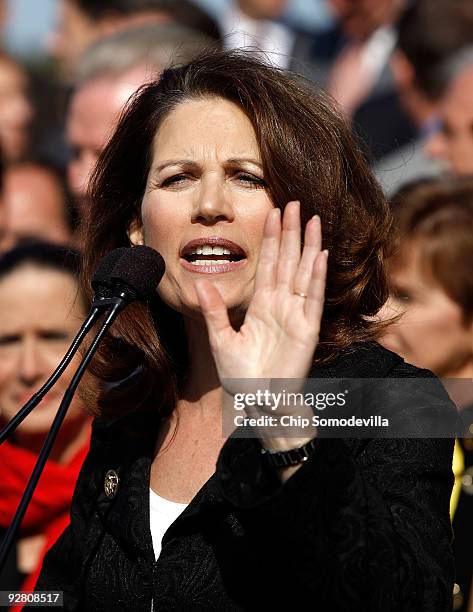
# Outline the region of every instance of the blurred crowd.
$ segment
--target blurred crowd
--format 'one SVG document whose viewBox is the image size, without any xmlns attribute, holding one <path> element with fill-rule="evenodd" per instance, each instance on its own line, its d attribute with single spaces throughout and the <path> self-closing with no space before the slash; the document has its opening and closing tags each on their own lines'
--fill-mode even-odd
<svg viewBox="0 0 473 612">
<path fill-rule="evenodd" d="M 81 229 L 88 220 L 88 184 L 96 163 L 128 99 L 140 87 L 174 63 L 186 62 L 210 47 L 248 48 L 282 69 L 293 70 L 329 92 L 348 121 L 392 205 L 394 219 L 389 267 L 391 297 L 379 316 L 392 322 L 382 342 L 410 362 L 448 379 L 473 379 L 473 44 L 473 2 L 469 0 L 324 0 L 333 19 L 325 29 L 305 30 L 290 21 L 287 0 L 227 0 L 224 10 L 210 14 L 191 0 L 57 0 L 57 26 L 48 37 L 49 56 L 43 65 L 23 63 L 0 48 L 0 425 L 5 424 L 49 376 L 81 324 L 87 306 L 78 281 L 82 243 Z M 77 398 L 69 413 L 0 582 L 0 589 L 32 588 L 45 551 L 65 526 L 75 480 L 88 446 L 90 421 Z M 74 363 L 58 387 L 0 448 L 0 537 L 6 529 L 73 370 Z M 457 560 L 454 610 L 473 610 L 471 578 L 473 559 L 473 439 L 467 437 L 457 440 L 454 461 L 455 485 L 451 508 Z M 466 431 L 473 435 L 473 394 L 464 386 L 458 401 Z M 7 19 L 7 2 L 0 0 L 0 22 Z"/>
</svg>

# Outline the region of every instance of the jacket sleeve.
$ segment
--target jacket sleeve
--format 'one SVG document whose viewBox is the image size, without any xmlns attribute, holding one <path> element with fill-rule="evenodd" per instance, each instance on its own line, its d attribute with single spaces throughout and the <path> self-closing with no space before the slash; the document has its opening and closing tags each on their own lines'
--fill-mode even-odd
<svg viewBox="0 0 473 612">
<path fill-rule="evenodd" d="M 230 438 L 222 449 L 217 466 L 217 476 L 220 490 L 255 545 L 254 554 L 263 568 L 270 566 L 280 601 L 313 598 L 322 609 L 395 612 L 406 611 L 451 611 L 454 573 L 451 545 L 452 535 L 449 514 L 449 501 L 453 480 L 451 467 L 454 441 L 450 438 L 342 439 L 320 438 L 312 456 L 282 485 L 276 473 L 262 463 L 259 441 Z M 430 399 L 420 392 L 408 401 L 413 411 L 422 410 Z M 448 399 L 442 389 L 444 409 L 452 410 Z"/>
</svg>

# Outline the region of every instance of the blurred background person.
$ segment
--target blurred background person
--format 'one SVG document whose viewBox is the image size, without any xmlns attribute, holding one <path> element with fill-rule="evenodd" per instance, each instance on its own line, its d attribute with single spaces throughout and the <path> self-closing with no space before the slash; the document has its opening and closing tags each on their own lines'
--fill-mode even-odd
<svg viewBox="0 0 473 612">
<path fill-rule="evenodd" d="M 54 7 L 56 12 L 51 14 L 49 29 L 43 35 L 43 56 L 33 58 L 26 55 L 33 82 L 34 104 L 37 111 L 37 120 L 33 122 L 33 156 L 45 159 L 64 170 L 67 166 L 69 153 L 65 136 L 65 122 L 72 88 L 76 80 L 78 63 L 82 55 L 92 44 L 116 33 L 147 24 L 181 24 L 213 40 L 220 38 L 218 28 L 215 21 L 203 10 L 189 0 L 15 0 L 15 4 L 10 0 L 10 13 L 14 12 L 17 3 L 22 5 L 24 13 L 27 4 L 31 3 L 31 13 L 38 14 L 38 5 Z"/>
<path fill-rule="evenodd" d="M 397 241 L 394 254 L 390 259 L 389 271 L 391 294 L 389 306 L 402 313 L 399 324 L 392 325 L 389 340 L 393 350 L 401 354 L 410 363 L 433 370 L 440 377 L 473 377 L 473 277 L 469 255 L 473 253 L 473 181 L 446 181 L 442 179 L 426 179 L 406 186 L 392 198 L 392 207 L 396 222 L 395 235 Z"/>
<path fill-rule="evenodd" d="M 5 34 L 4 30 L 7 19 L 8 13 L 8 0 L 0 0 L 0 36 L 3 40 Z"/>
<path fill-rule="evenodd" d="M 32 243 L 19 246 L 0 257 L 0 425 L 4 426 L 47 379 L 58 364 L 78 330 L 86 312 L 86 302 L 79 289 L 78 274 L 78 256 L 67 249 L 46 243 Z M 33 590 L 45 552 L 57 538 L 68 523 L 71 498 L 79 470 L 86 454 L 90 435 L 90 419 L 83 411 L 80 398 L 76 395 L 54 445 L 52 453 L 21 526 L 18 540 L 9 560 L 8 572 L 2 575 L 1 588 L 8 590 Z M 0 446 L 0 534 L 7 529 L 23 493 L 40 449 L 78 362 L 76 357 L 54 388 L 17 429 L 12 438 Z"/>
<path fill-rule="evenodd" d="M 439 175 L 444 169 L 444 165 L 427 154 L 424 149 L 426 141 L 439 130 L 439 102 L 447 85 L 444 67 L 448 60 L 460 50 L 473 42 L 473 3 L 469 0 L 434 0 L 417 0 L 404 11 L 397 25 L 398 35 L 397 45 L 390 61 L 392 70 L 399 93 L 400 101 L 416 130 L 414 139 L 381 160 L 375 166 L 376 173 L 387 193 L 391 195 L 405 184 L 419 178 Z"/>
<path fill-rule="evenodd" d="M 409 117 L 400 104 L 397 88 L 389 62 L 397 41 L 396 23 L 405 6 L 405 0 L 328 0 L 336 18 L 334 26 L 317 35 L 299 36 L 293 52 L 295 60 L 291 67 L 328 89 L 338 102 L 366 146 L 369 157 L 375 160 L 413 139 L 415 130 Z"/>
<path fill-rule="evenodd" d="M 178 24 L 149 24 L 144 26 L 129 29 L 99 41 L 85 53 L 78 68 L 78 85 L 72 97 L 67 118 L 67 139 L 72 151 L 68 169 L 69 186 L 81 215 L 87 210 L 87 193 L 88 179 L 103 148 L 112 134 L 122 109 L 129 98 L 141 85 L 154 78 L 173 62 L 187 62 L 214 43 L 210 38 Z"/>
<path fill-rule="evenodd" d="M 395 248 L 389 263 L 390 297 L 380 315 L 389 318 L 395 315 L 400 317 L 390 327 L 382 342 L 388 348 L 399 354 L 408 362 L 422 368 L 427 368 L 443 379 L 469 379 L 464 384 L 449 380 L 449 390 L 461 412 L 464 430 L 471 437 L 459 438 L 455 448 L 454 462 L 455 484 L 452 496 L 451 511 L 453 519 L 456 580 L 454 610 L 467 610 L 473 570 L 473 437 L 473 394 L 471 382 L 473 378 L 473 274 L 471 268 L 473 257 L 473 179 L 427 179 L 407 186 L 393 197 L 393 210 L 395 217 Z"/>
<path fill-rule="evenodd" d="M 26 72 L 18 62 L 3 52 L 0 52 L 0 144 L 5 162 L 9 163 L 20 160 L 27 153 L 30 143 L 30 128 L 34 113 L 33 108 L 28 96 L 28 78 Z"/>
<path fill-rule="evenodd" d="M 220 36 L 217 24 L 205 11 L 189 0 L 58 0 L 59 12 L 56 30 L 50 40 L 50 51 L 58 60 L 64 76 L 70 79 L 75 77 L 78 63 L 81 56 L 91 44 L 111 34 L 148 23 L 159 23 L 164 24 L 177 23 L 195 30 L 216 41 Z"/>
<path fill-rule="evenodd" d="M 295 42 L 296 33 L 284 23 L 278 20 L 282 17 L 288 4 L 288 0 L 230 0 L 223 11 L 220 22 L 225 48 L 229 49 L 251 47 L 256 47 L 265 53 L 274 65 L 284 68 L 289 68 Z"/>
<path fill-rule="evenodd" d="M 25 161 L 13 164 L 6 168 L 3 179 L 4 185 L 2 198 L 0 202 L 0 251 L 4 251 L 12 247 L 22 240 L 34 238 L 61 244 L 68 244 L 72 239 L 74 223 L 73 218 L 73 213 L 68 202 L 68 198 L 64 181 L 57 170 L 46 163 Z"/>
<path fill-rule="evenodd" d="M 448 61 L 443 69 L 445 77 L 449 79 L 449 84 L 441 101 L 439 110 L 440 116 L 440 130 L 431 136 L 426 145 L 427 153 L 443 162 L 447 171 L 458 176 L 473 176 L 473 46 L 462 50 Z"/>
</svg>

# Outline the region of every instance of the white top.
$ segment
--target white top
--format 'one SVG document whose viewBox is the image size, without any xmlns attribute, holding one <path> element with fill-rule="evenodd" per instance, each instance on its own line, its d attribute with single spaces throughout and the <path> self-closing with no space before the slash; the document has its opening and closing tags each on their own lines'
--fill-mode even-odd
<svg viewBox="0 0 473 612">
<path fill-rule="evenodd" d="M 150 527 L 155 557 L 157 560 L 160 555 L 162 539 L 167 529 L 177 518 L 189 504 L 174 502 L 161 497 L 150 488 Z"/>
</svg>

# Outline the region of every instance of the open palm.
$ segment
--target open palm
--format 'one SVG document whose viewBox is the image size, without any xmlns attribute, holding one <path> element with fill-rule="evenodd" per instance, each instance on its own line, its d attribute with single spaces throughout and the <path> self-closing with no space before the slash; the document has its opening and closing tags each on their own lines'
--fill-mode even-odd
<svg viewBox="0 0 473 612">
<path fill-rule="evenodd" d="M 268 214 L 264 229 L 262 245 L 256 272 L 255 290 L 243 323 L 237 332 L 231 325 L 225 304 L 216 287 L 208 280 L 196 281 L 196 289 L 202 311 L 207 324 L 210 343 L 220 380 L 235 378 L 241 379 L 248 378 L 270 379 L 277 378 L 306 378 L 319 337 L 324 297 L 328 251 L 321 251 L 321 235 L 320 220 L 316 215 L 307 223 L 302 254 L 301 245 L 300 206 L 298 202 L 290 202 L 285 209 L 282 221 L 279 208 L 272 209 Z"/>
</svg>

